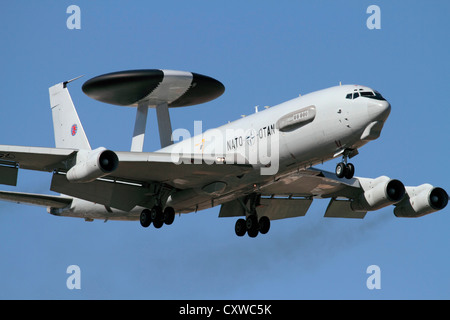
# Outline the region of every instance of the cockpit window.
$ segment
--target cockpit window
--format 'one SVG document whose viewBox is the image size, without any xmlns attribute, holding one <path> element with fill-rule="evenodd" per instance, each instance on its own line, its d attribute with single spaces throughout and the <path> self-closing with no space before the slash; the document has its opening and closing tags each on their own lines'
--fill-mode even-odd
<svg viewBox="0 0 450 320">
<path fill-rule="evenodd" d="M 374 98 L 373 96 L 374 99 L 381 100 L 385 101 L 385 99 L 379 92 L 375 91 L 374 90 L 375 96 Z"/>
<path fill-rule="evenodd" d="M 361 96 L 362 97 L 364 97 L 379 100 L 385 100 L 384 98 L 379 92 L 375 91 L 361 91 L 363 92 L 358 92 L 350 93 L 346 95 L 346 99 L 355 99 Z M 360 90 L 362 90 L 361 88 Z"/>
<path fill-rule="evenodd" d="M 362 92 L 361 93 L 360 92 L 361 96 L 365 97 L 369 97 L 374 96 L 376 95 L 372 92 L 365 91 L 367 92 Z"/>
</svg>

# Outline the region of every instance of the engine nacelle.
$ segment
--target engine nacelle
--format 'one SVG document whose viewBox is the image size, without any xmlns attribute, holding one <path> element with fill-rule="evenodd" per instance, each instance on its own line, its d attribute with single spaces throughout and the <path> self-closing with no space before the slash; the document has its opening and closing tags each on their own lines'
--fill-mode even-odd
<svg viewBox="0 0 450 320">
<path fill-rule="evenodd" d="M 71 182 L 82 183 L 91 182 L 98 178 L 105 176 L 113 172 L 118 166 L 119 160 L 116 154 L 112 151 L 102 147 L 94 150 L 79 150 L 76 156 L 76 164 L 67 172 L 66 176 L 67 180 Z"/>
<path fill-rule="evenodd" d="M 403 201 L 398 204 L 394 210 L 395 217 L 419 217 L 444 209 L 448 203 L 448 194 L 444 189 L 427 184 L 424 184 L 417 187 L 406 187 L 407 195 Z"/>
<path fill-rule="evenodd" d="M 385 207 L 389 205 L 398 203 L 405 197 L 405 187 L 401 181 L 383 176 L 375 179 L 359 178 L 358 179 L 364 192 L 357 198 L 351 202 L 351 209 L 356 212 L 364 212 L 377 210 Z"/>
</svg>

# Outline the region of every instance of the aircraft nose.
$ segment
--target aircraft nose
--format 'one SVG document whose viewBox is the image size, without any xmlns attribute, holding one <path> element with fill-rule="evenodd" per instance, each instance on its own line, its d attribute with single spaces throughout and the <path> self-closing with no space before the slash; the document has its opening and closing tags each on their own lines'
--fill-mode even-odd
<svg viewBox="0 0 450 320">
<path fill-rule="evenodd" d="M 369 116 L 372 120 L 383 121 L 385 121 L 389 115 L 391 110 L 391 106 L 389 102 L 385 100 L 382 100 L 378 101 L 373 101 L 369 102 L 368 106 L 368 110 Z"/>
</svg>

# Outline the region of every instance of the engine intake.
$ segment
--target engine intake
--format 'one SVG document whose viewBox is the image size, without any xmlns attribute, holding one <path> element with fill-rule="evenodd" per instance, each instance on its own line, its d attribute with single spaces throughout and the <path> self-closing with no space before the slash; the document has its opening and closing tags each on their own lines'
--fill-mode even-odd
<svg viewBox="0 0 450 320">
<path fill-rule="evenodd" d="M 351 205 L 351 209 L 356 212 L 364 212 L 377 210 L 386 207 L 386 206 L 400 202 L 405 196 L 405 187 L 401 181 L 383 176 L 376 179 L 372 179 L 360 178 L 358 179 L 364 191 L 360 196 L 352 201 Z"/>
<path fill-rule="evenodd" d="M 447 206 L 449 197 L 447 193 L 444 189 L 427 184 L 424 184 L 417 187 L 407 187 L 406 189 L 408 196 L 395 207 L 394 214 L 398 217 L 420 217 L 443 209 Z"/>
<path fill-rule="evenodd" d="M 119 160 L 117 155 L 112 151 L 102 147 L 91 151 L 83 150 L 78 151 L 76 158 L 76 164 L 67 172 L 66 176 L 67 180 L 71 182 L 82 183 L 91 182 L 98 178 L 108 175 L 118 168 Z"/>
</svg>

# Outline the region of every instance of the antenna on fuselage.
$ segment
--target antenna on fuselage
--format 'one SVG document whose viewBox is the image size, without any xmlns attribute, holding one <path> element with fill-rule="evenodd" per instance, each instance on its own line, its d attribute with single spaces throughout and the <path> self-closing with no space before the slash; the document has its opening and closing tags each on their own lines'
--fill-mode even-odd
<svg viewBox="0 0 450 320">
<path fill-rule="evenodd" d="M 68 84 L 84 76 L 85 75 L 81 75 L 77 77 L 63 82 L 63 88 L 66 88 L 67 87 L 67 83 Z"/>
</svg>

